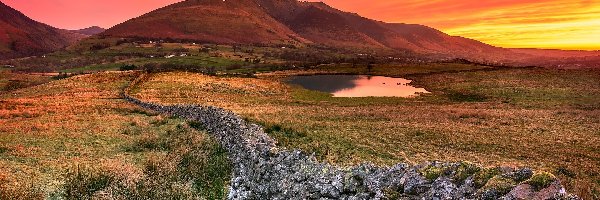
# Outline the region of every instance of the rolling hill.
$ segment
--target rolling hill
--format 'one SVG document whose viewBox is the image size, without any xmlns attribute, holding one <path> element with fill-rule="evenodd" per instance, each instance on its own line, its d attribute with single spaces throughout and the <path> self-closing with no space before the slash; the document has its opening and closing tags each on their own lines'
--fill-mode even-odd
<svg viewBox="0 0 600 200">
<path fill-rule="evenodd" d="M 23 56 L 38 55 L 54 51 L 65 47 L 87 36 L 86 35 L 66 30 L 58 29 L 42 23 L 32 20 L 20 12 L 0 2 L 0 59 L 19 57 Z"/>
<path fill-rule="evenodd" d="M 461 58 L 478 61 L 527 65 L 553 65 L 569 63 L 594 63 L 600 56 L 600 51 L 572 51 L 529 49 L 510 49 L 496 47 L 474 40 L 457 36 L 451 36 L 433 28 L 415 24 L 390 23 L 368 19 L 357 14 L 341 11 L 320 2 L 308 2 L 292 0 L 188 0 L 164 7 L 117 25 L 107 30 L 99 27 L 93 27 L 72 31 L 59 29 L 34 21 L 16 10 L 0 2 L 0 59 L 44 54 L 66 47 L 83 38 L 93 35 L 105 37 L 149 39 L 159 39 L 208 43 L 227 44 L 321 46 L 348 49 L 373 49 L 391 51 L 411 52 L 427 57 L 444 59 Z"/>
<path fill-rule="evenodd" d="M 362 17 L 356 14 L 341 11 L 322 3 L 287 0 L 189 0 L 158 9 L 110 28 L 100 35 L 111 37 L 133 37 L 137 38 L 189 40 L 204 42 L 226 44 L 274 44 L 294 42 L 344 48 L 376 48 L 404 50 L 425 54 L 437 54 L 452 57 L 463 57 L 487 59 L 494 58 L 505 58 L 514 53 L 508 50 L 491 46 L 474 40 L 451 36 L 432 28 L 420 25 L 381 22 Z"/>
<path fill-rule="evenodd" d="M 214 0 L 189 0 L 159 9 L 115 26 L 101 34 L 105 36 L 122 37 L 137 37 L 153 39 L 167 39 L 190 40 L 204 42 L 230 44 L 238 43 L 251 44 L 260 44 L 275 43 L 289 41 L 295 41 L 308 42 L 300 37 L 287 27 L 271 17 L 258 5 L 254 2 L 249 0 L 232 1 Z"/>
<path fill-rule="evenodd" d="M 90 36 L 98 34 L 104 32 L 106 29 L 96 26 L 92 26 L 87 28 L 76 30 L 72 30 L 75 32 L 86 35 Z"/>
</svg>

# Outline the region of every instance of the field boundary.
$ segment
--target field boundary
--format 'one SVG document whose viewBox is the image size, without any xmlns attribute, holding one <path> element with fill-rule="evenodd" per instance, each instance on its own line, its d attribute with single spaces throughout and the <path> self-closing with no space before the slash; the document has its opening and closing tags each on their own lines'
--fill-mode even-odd
<svg viewBox="0 0 600 200">
<path fill-rule="evenodd" d="M 381 167 L 366 163 L 354 167 L 344 168 L 320 162 L 313 156 L 297 150 L 286 150 L 277 147 L 276 142 L 258 125 L 247 122 L 240 116 L 230 111 L 218 107 L 201 105 L 163 105 L 141 101 L 129 94 L 135 87 L 148 79 L 151 74 L 144 73 L 125 87 L 121 94 L 123 99 L 146 109 L 169 115 L 181 117 L 187 120 L 197 122 L 222 145 L 228 152 L 228 156 L 234 166 L 228 199 L 383 199 L 532 199 L 579 199 L 575 196 L 567 194 L 560 181 L 550 174 L 542 172 L 534 172 L 527 168 L 516 169 L 504 167 L 500 168 L 484 168 L 465 162 L 453 163 L 431 162 L 416 166 L 400 163 L 390 167 Z"/>
</svg>

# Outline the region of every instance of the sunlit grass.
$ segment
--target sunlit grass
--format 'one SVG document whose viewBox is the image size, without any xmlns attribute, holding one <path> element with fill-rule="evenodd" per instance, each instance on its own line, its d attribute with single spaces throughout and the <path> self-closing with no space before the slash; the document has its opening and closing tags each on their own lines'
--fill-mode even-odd
<svg viewBox="0 0 600 200">
<path fill-rule="evenodd" d="M 600 147 L 600 124 L 599 97 L 600 82 L 597 70 L 572 70 L 524 69 L 478 70 L 486 67 L 466 67 L 464 72 L 430 73 L 447 71 L 440 66 L 430 67 L 422 73 L 415 73 L 412 67 L 405 69 L 387 66 L 383 69 L 376 69 L 374 74 L 393 76 L 403 75 L 433 93 L 415 98 L 334 98 L 330 95 L 283 84 L 280 76 L 262 75 L 259 79 L 212 77 L 189 73 L 164 73 L 155 75 L 134 91 L 142 99 L 163 103 L 196 103 L 213 105 L 227 108 L 267 127 L 267 131 L 284 147 L 302 149 L 308 152 L 313 152 L 324 161 L 345 165 L 368 161 L 380 164 L 392 164 L 398 162 L 418 163 L 431 160 L 458 161 L 464 160 L 492 166 L 503 165 L 528 166 L 557 173 L 569 190 L 586 197 L 592 197 L 599 187 L 599 181 Z M 344 73 L 353 72 L 351 66 L 337 71 Z M 336 72 L 335 68 L 319 71 Z"/>
<path fill-rule="evenodd" d="M 146 191 L 161 191 L 160 185 L 166 185 L 191 182 L 190 191 L 197 196 L 213 196 L 222 197 L 227 175 L 219 177 L 204 175 L 216 173 L 205 167 L 217 160 L 222 168 L 212 170 L 227 172 L 226 156 L 214 140 L 202 131 L 191 129 L 183 119 L 170 118 L 139 108 L 120 99 L 119 93 L 124 86 L 137 77 L 135 72 L 105 72 L 96 74 L 83 75 L 55 81 L 42 85 L 18 90 L 0 95 L 0 199 L 13 198 L 38 199 L 55 196 L 75 197 L 68 194 L 69 188 L 79 191 L 90 187 L 109 191 L 108 184 L 97 185 L 93 178 L 83 179 L 68 176 L 79 172 L 120 178 L 123 187 L 136 187 L 125 180 L 154 179 L 151 174 L 145 173 L 143 169 L 152 164 L 151 159 L 161 160 L 165 175 L 180 177 L 193 172 L 197 178 L 176 180 L 166 179 L 154 185 L 139 180 L 138 184 L 147 184 Z M 168 165 L 176 165 L 186 153 L 193 153 L 194 164 L 186 168 L 187 172 L 181 172 L 179 168 L 169 168 Z M 146 144 L 165 144 L 159 147 Z M 137 193 L 143 197 L 149 194 Z"/>
</svg>

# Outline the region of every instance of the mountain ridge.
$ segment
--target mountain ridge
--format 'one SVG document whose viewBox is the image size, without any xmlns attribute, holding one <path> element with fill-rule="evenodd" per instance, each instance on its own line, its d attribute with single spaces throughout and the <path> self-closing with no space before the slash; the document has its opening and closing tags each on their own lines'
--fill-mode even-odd
<svg viewBox="0 0 600 200">
<path fill-rule="evenodd" d="M 103 28 L 98 26 L 91 26 L 91 27 L 75 30 L 72 31 L 75 32 L 86 35 L 90 36 L 95 35 L 96 35 L 105 31 L 106 29 Z"/>
<path fill-rule="evenodd" d="M 422 25 L 383 22 L 366 18 L 355 13 L 351 13 L 339 10 L 321 2 L 304 2 L 293 0 L 226 0 L 187 0 L 158 9 L 117 25 L 100 34 L 105 37 L 133 37 L 153 39 L 180 39 L 211 43 L 231 44 L 310 44 L 341 48 L 359 48 L 410 51 L 421 54 L 432 54 L 444 57 L 454 57 L 467 58 L 475 60 L 503 60 L 515 55 L 526 55 L 501 48 L 492 46 L 475 40 L 449 35 L 435 29 Z"/>
<path fill-rule="evenodd" d="M 22 13 L 1 2 L 0 3 L 0 59 L 10 58 L 34 55 L 39 55 L 60 49 L 72 44 L 81 39 L 86 37 L 85 35 L 71 31 L 62 29 L 58 29 L 31 19 Z"/>
</svg>

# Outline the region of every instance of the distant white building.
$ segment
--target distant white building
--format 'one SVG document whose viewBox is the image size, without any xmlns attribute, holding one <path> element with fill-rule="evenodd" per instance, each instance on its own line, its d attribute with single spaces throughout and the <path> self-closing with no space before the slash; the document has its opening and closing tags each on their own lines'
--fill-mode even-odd
<svg viewBox="0 0 600 200">
<path fill-rule="evenodd" d="M 165 58 L 172 58 L 176 56 L 174 55 L 167 55 L 169 56 L 165 56 Z"/>
</svg>

